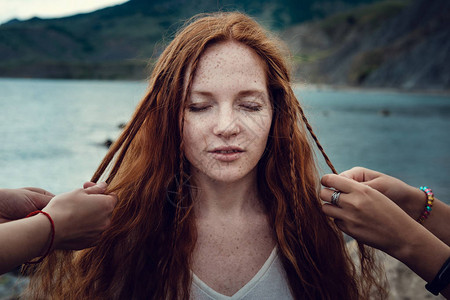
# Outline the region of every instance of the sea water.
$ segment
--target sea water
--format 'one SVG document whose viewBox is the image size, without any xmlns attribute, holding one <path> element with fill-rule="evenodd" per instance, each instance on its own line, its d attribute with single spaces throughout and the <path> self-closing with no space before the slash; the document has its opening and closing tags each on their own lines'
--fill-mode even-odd
<svg viewBox="0 0 450 300">
<path fill-rule="evenodd" d="M 11 188 L 30 186 L 40 187 L 57 194 L 77 188 L 90 179 L 108 149 L 102 144 L 108 139 L 115 140 L 120 133 L 119 124 L 126 123 L 131 117 L 136 106 L 146 93 L 147 82 L 117 81 L 42 80 L 30 79 L 0 79 L 0 187 Z M 438 197 L 450 204 L 450 95 L 411 94 L 389 91 L 371 91 L 306 88 L 296 88 L 296 93 L 317 136 L 338 171 L 343 171 L 354 166 L 363 166 L 393 175 L 414 186 L 429 185 Z M 318 154 L 322 174 L 330 172 Z"/>
</svg>

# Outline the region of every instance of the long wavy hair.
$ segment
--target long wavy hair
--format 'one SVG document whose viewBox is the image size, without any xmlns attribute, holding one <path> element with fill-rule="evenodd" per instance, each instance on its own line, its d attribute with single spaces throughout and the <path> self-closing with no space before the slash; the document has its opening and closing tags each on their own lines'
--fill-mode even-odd
<svg viewBox="0 0 450 300">
<path fill-rule="evenodd" d="M 109 192 L 117 193 L 119 201 L 113 213 L 111 225 L 103 234 L 95 247 L 81 251 L 56 251 L 33 270 L 28 296 L 32 298 L 57 299 L 189 299 L 192 278 L 191 271 L 192 254 L 196 241 L 196 229 L 189 175 L 189 164 L 183 153 L 183 118 L 187 92 L 191 86 L 201 55 L 209 45 L 223 41 L 233 40 L 246 45 L 255 51 L 266 65 L 268 87 L 273 108 L 273 118 L 266 149 L 257 167 L 257 184 L 288 280 L 291 291 L 296 299 L 368 299 L 370 291 L 378 292 L 379 298 L 384 298 L 384 290 L 378 281 L 373 257 L 361 244 L 359 267 L 355 267 L 346 249 L 342 234 L 331 220 L 323 214 L 318 193 L 320 185 L 312 145 L 316 143 L 334 173 L 334 168 L 316 138 L 291 87 L 291 80 L 281 43 L 251 18 L 241 13 L 219 13 L 198 15 L 187 22 L 160 56 L 150 77 L 148 92 L 138 106 L 132 118 L 117 141 L 111 147 L 92 179 L 94 183 L 103 177 L 109 184 Z"/>
</svg>

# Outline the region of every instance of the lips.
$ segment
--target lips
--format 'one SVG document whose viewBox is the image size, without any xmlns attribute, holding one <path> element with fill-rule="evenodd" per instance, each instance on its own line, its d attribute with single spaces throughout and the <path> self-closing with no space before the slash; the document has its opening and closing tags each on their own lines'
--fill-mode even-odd
<svg viewBox="0 0 450 300">
<path fill-rule="evenodd" d="M 213 151 L 213 153 L 218 153 L 225 154 L 236 153 L 241 152 L 243 151 L 235 150 L 215 150 L 217 151 Z"/>
<path fill-rule="evenodd" d="M 219 146 L 221 147 L 216 147 L 209 151 L 207 152 L 214 153 L 225 153 L 223 154 L 230 153 L 234 153 L 243 152 L 245 151 L 241 148 L 237 146 Z"/>
<path fill-rule="evenodd" d="M 221 146 L 223 147 L 218 147 L 214 148 L 208 152 L 212 154 L 214 159 L 225 162 L 231 162 L 238 159 L 242 154 L 244 152 L 245 152 L 242 148 L 235 146 Z"/>
</svg>

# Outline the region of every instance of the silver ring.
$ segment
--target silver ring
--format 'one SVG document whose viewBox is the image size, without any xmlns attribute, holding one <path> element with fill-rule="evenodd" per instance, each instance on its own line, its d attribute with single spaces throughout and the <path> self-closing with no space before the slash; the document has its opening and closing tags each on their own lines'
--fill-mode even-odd
<svg viewBox="0 0 450 300">
<path fill-rule="evenodd" d="M 331 198 L 331 204 L 336 205 L 334 206 L 340 207 L 339 204 L 339 199 L 341 192 L 339 191 L 334 191 Z"/>
</svg>

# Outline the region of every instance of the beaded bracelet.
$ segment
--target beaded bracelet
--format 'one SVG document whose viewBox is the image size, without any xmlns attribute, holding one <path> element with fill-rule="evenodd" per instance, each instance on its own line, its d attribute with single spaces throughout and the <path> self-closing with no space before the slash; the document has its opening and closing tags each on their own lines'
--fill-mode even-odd
<svg viewBox="0 0 450 300">
<path fill-rule="evenodd" d="M 51 238 L 50 243 L 46 251 L 38 260 L 34 261 L 30 261 L 25 263 L 26 264 L 37 264 L 43 261 L 43 260 L 50 252 L 53 245 L 55 233 L 55 228 L 54 223 L 51 217 L 48 213 L 39 210 L 37 211 L 32 212 L 26 216 L 27 218 L 38 214 L 41 213 L 45 215 L 49 220 L 51 224 Z"/>
<path fill-rule="evenodd" d="M 427 201 L 426 202 L 425 207 L 421 215 L 417 220 L 421 225 L 428 217 L 431 212 L 434 199 L 434 195 L 431 189 L 425 186 L 421 186 L 420 189 L 421 190 L 425 193 L 427 197 Z"/>
</svg>

